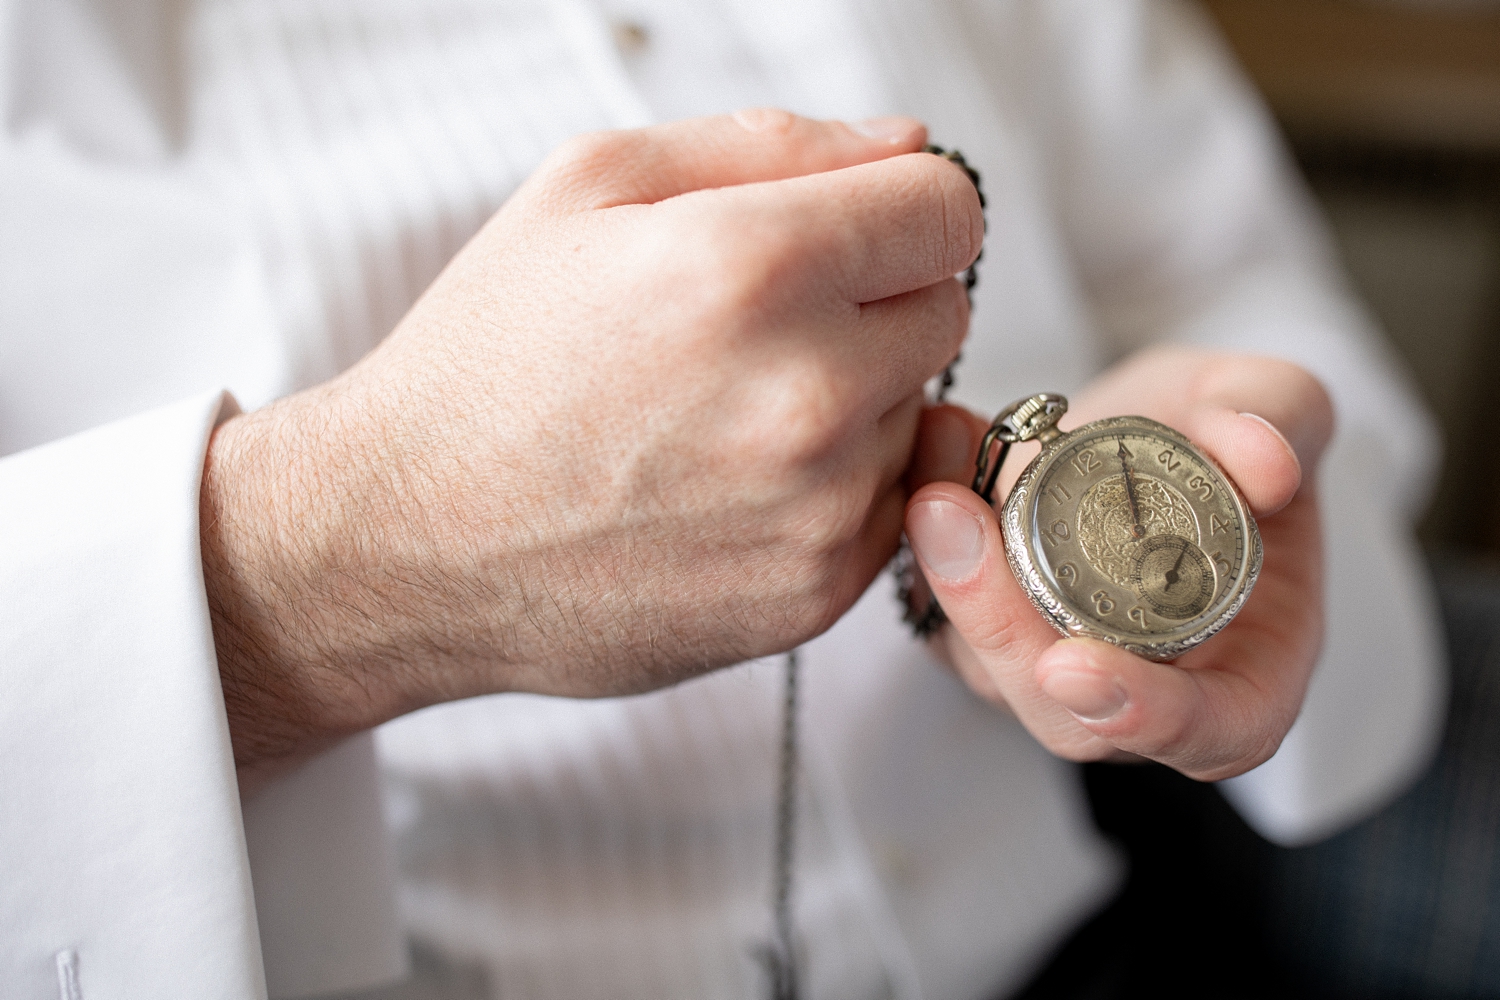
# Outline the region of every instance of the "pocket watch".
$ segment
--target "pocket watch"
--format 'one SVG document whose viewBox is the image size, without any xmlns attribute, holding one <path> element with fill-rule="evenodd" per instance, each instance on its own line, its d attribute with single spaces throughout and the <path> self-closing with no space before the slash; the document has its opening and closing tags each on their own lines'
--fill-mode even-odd
<svg viewBox="0 0 1500 1000">
<path fill-rule="evenodd" d="M 1043 449 L 1022 473 L 999 511 L 1007 557 L 1015 577 L 1043 617 L 1063 635 L 1102 639 L 1150 660 L 1174 659 L 1221 630 L 1243 608 L 1260 571 L 1263 553 L 1258 528 L 1238 490 L 1220 468 L 1176 430 L 1145 417 L 1127 416 L 1098 420 L 1064 434 L 1056 425 L 1068 407 L 1061 395 L 1039 394 L 1013 403 L 997 416 L 980 447 L 973 489 L 991 503 L 1000 467 L 1011 444 L 1036 439 Z"/>
</svg>

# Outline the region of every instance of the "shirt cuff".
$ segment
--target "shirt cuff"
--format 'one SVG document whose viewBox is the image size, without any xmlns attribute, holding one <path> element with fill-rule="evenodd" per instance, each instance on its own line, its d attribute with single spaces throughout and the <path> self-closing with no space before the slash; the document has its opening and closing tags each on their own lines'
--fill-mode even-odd
<svg viewBox="0 0 1500 1000">
<path fill-rule="evenodd" d="M 382 811 L 373 734 L 362 733 L 306 764 L 294 773 L 271 784 L 243 805 L 269 995 L 276 1000 L 316 996 L 372 987 L 404 976 L 407 971 L 395 896 L 395 861 Z"/>
<path fill-rule="evenodd" d="M 198 498 L 204 451 L 214 425 L 238 410 L 229 396 L 214 392 L 0 460 L 0 786 L 0 927 L 0 977 L 8 997 L 134 996 L 263 1000 L 268 980 L 277 997 L 365 987 L 402 974 L 403 958 L 395 916 L 394 869 L 380 810 L 372 740 L 358 736 L 263 791 L 242 813 L 203 581 L 198 530 Z"/>
<path fill-rule="evenodd" d="M 253 1000 L 264 996 L 263 975 L 235 773 L 203 583 L 198 538 L 198 494 L 205 443 L 226 397 L 215 392 L 0 460 L 0 832 L 0 922 L 0 979 L 9 997 L 124 996 Z"/>
</svg>

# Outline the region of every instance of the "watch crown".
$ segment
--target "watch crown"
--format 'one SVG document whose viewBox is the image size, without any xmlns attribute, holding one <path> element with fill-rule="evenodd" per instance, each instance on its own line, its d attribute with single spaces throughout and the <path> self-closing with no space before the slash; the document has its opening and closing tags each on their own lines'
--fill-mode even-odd
<svg viewBox="0 0 1500 1000">
<path fill-rule="evenodd" d="M 1013 443 L 1036 439 L 1049 440 L 1059 435 L 1056 425 L 1067 410 L 1068 402 L 1062 394 L 1040 393 L 1020 400 L 1003 409 L 996 417 L 992 425 L 992 430 L 998 430 L 997 438 Z"/>
</svg>

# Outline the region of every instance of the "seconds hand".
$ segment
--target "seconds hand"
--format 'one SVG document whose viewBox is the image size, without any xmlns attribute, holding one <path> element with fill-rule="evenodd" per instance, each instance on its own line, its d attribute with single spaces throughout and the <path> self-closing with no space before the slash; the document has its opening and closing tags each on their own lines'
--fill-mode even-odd
<svg viewBox="0 0 1500 1000">
<path fill-rule="evenodd" d="M 1180 549 L 1179 554 L 1171 569 L 1167 571 L 1165 575 L 1166 585 L 1165 589 L 1169 589 L 1177 583 L 1179 578 L 1178 570 L 1186 554 L 1188 545 L 1190 544 L 1189 540 L 1184 538 L 1182 547 Z"/>
<path fill-rule="evenodd" d="M 1127 460 L 1129 454 L 1125 447 L 1123 439 L 1121 437 L 1117 454 L 1121 462 L 1125 483 L 1128 503 L 1132 521 L 1132 535 L 1137 539 L 1144 537 L 1145 531 L 1140 519 L 1138 504 L 1134 489 L 1132 472 Z"/>
</svg>

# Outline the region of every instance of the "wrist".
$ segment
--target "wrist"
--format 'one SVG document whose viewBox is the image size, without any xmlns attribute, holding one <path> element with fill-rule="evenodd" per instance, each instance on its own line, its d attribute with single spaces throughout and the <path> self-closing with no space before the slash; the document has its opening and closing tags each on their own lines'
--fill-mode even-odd
<svg viewBox="0 0 1500 1000">
<path fill-rule="evenodd" d="M 200 494 L 200 542 L 206 594 L 235 759 L 242 785 L 255 785 L 302 762 L 348 736 L 400 714 L 399 697 L 384 681 L 391 673 L 373 656 L 360 656 L 359 647 L 377 647 L 377 638 L 357 628 L 357 604 L 339 594 L 348 588 L 352 566 L 339 558 L 329 542 L 343 506 L 336 497 L 343 462 L 314 453 L 304 432 L 307 405 L 295 397 L 262 411 L 233 418 L 214 431 L 207 450 Z"/>
</svg>

